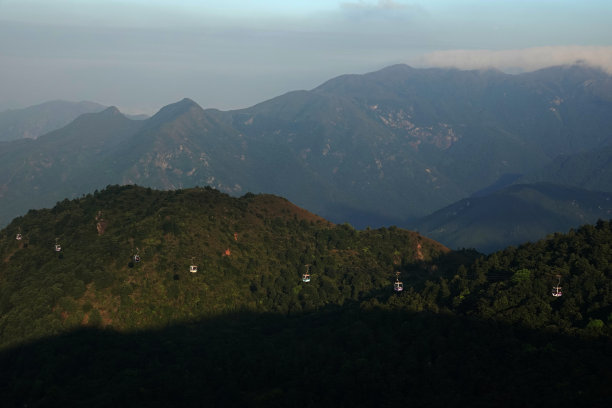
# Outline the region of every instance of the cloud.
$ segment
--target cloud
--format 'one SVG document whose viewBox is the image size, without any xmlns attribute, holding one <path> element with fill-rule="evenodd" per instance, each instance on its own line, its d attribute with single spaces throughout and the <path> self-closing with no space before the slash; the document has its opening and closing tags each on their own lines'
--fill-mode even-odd
<svg viewBox="0 0 612 408">
<path fill-rule="evenodd" d="M 520 72 L 531 71 L 550 66 L 583 63 L 601 68 L 612 75 L 612 46 L 549 46 L 547 47 L 535 47 L 522 49 L 500 50 L 466 50 L 462 49 L 438 51 L 427 53 L 411 62 L 412 65 L 434 67 L 453 67 L 461 69 L 477 69 L 496 68 L 506 72 Z"/>
</svg>

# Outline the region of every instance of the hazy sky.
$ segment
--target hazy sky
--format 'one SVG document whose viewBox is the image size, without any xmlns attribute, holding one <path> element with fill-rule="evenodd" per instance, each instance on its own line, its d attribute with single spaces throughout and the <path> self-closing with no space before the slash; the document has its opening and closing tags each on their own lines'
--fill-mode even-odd
<svg viewBox="0 0 612 408">
<path fill-rule="evenodd" d="M 231 109 L 246 107 L 295 89 L 311 89 L 328 79 L 346 73 L 366 73 L 398 62 L 416 66 L 456 66 L 462 68 L 494 67 L 510 72 L 535 69 L 550 65 L 585 60 L 612 71 L 612 1 L 606 0 L 422 0 L 199 0 L 0 0 L 0 110 L 23 107 L 54 99 L 89 100 L 117 107 L 127 113 L 152 113 L 165 105 L 189 96 L 205 108 Z"/>
</svg>

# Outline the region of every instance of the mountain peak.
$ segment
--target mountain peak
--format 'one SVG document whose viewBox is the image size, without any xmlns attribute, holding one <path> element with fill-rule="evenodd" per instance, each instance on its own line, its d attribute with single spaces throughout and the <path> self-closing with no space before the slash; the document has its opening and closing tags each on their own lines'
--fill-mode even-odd
<svg viewBox="0 0 612 408">
<path fill-rule="evenodd" d="M 197 105 L 197 103 L 191 99 L 186 97 L 184 98 L 179 102 L 191 103 Z"/>
<path fill-rule="evenodd" d="M 378 70 L 374 72 L 387 73 L 403 73 L 413 71 L 416 69 L 406 64 L 393 64 L 395 65 L 388 66 L 379 70 Z"/>
<path fill-rule="evenodd" d="M 183 115 L 191 111 L 204 111 L 197 103 L 192 100 L 188 98 L 184 98 L 178 102 L 165 106 L 158 111 L 152 118 L 153 122 L 161 121 L 165 122 L 166 121 L 172 120 L 179 116 Z"/>
<path fill-rule="evenodd" d="M 111 106 L 99 112 L 90 113 L 86 113 L 79 116 L 73 123 L 89 123 L 92 121 L 100 121 L 117 120 L 128 119 L 121 113 L 117 107 Z"/>
<path fill-rule="evenodd" d="M 183 99 L 175 103 L 168 105 L 161 109 L 169 108 L 187 111 L 187 110 L 196 108 L 197 109 L 202 110 L 202 109 L 196 102 L 189 98 L 183 98 Z"/>
<path fill-rule="evenodd" d="M 117 107 L 113 106 L 109 107 L 100 113 L 104 115 L 109 115 L 107 116 L 116 115 L 122 115 L 122 114 Z"/>
</svg>

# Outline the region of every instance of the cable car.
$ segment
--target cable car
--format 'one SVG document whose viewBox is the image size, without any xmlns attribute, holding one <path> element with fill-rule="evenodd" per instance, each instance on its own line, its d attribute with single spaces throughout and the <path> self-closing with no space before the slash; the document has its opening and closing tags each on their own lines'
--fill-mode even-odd
<svg viewBox="0 0 612 408">
<path fill-rule="evenodd" d="M 194 265 L 194 258 L 191 259 L 192 264 L 190 266 L 189 271 L 192 273 L 197 273 L 197 265 Z"/>
<path fill-rule="evenodd" d="M 17 233 L 16 236 L 16 240 L 22 240 L 22 235 L 21 233 Z"/>
<path fill-rule="evenodd" d="M 562 295 L 562 288 L 560 285 L 560 275 L 557 275 L 558 279 L 558 282 L 556 287 L 555 285 L 552 289 L 552 293 L 551 293 L 553 297 L 561 297 Z"/>
<path fill-rule="evenodd" d="M 133 256 L 133 261 L 136 262 L 140 262 L 141 259 L 138 253 L 139 253 L 139 248 L 136 248 L 135 254 Z"/>
<path fill-rule="evenodd" d="M 394 283 L 394 291 L 397 292 L 402 292 L 403 290 L 403 284 L 399 279 L 400 271 L 396 272 L 396 280 Z"/>
<path fill-rule="evenodd" d="M 306 283 L 310 282 L 311 278 L 310 273 L 310 265 L 305 265 L 306 269 L 306 271 L 302 276 L 302 281 Z"/>
<path fill-rule="evenodd" d="M 58 242 L 58 239 L 56 238 L 55 248 L 55 252 L 61 252 L 62 248 L 61 250 L 61 246 Z"/>
</svg>

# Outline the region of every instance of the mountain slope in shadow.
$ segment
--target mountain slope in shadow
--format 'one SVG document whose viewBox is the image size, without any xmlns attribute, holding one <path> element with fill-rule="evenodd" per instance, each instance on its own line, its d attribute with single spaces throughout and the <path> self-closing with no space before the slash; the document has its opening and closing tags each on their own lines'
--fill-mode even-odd
<svg viewBox="0 0 612 408">
<path fill-rule="evenodd" d="M 547 183 L 519 184 L 509 186 L 489 194 L 482 194 L 461 200 L 417 221 L 412 227 L 427 236 L 444 244 L 451 248 L 475 248 L 482 252 L 489 253 L 512 245 L 516 245 L 529 241 L 536 241 L 556 232 L 563 232 L 587 223 L 593 223 L 600 219 L 609 219 L 612 215 L 612 193 L 586 190 L 576 187 L 569 187 Z"/>
<path fill-rule="evenodd" d="M 612 400 L 609 365 L 612 349 L 609 341 L 568 337 L 498 324 L 442 315 L 345 307 L 345 308 L 291 316 L 268 314 L 237 313 L 153 331 L 121 333 L 110 330 L 85 329 L 0 352 L 2 379 L 0 387 L 4 406 L 26 406 L 72 405 L 96 407 L 113 406 L 374 406 L 411 405 L 436 407 L 465 405 L 502 407 L 542 404 L 593 406 L 604 406 Z"/>
</svg>

